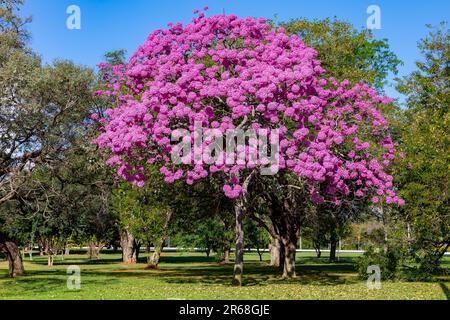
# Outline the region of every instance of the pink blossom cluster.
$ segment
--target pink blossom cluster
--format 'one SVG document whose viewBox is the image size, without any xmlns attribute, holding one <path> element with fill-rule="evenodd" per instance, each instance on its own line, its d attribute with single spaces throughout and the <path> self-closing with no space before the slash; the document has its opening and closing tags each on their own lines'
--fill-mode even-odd
<svg viewBox="0 0 450 320">
<path fill-rule="evenodd" d="M 104 64 L 100 66 L 106 74 L 104 88 L 97 94 L 113 97 L 116 104 L 102 117 L 93 114 L 93 119 L 101 122 L 101 132 L 95 143 L 112 153 L 107 164 L 118 167 L 118 175 L 139 186 L 145 185 L 145 164 L 158 165 L 167 182 L 184 179 L 191 184 L 212 174 L 221 173 L 228 177 L 222 189 L 229 198 L 238 198 L 242 191 L 240 178 L 245 171 L 251 169 L 248 164 L 200 164 L 188 161 L 180 165 L 172 164 L 170 155 L 174 147 L 170 137 L 175 130 L 184 129 L 194 133 L 194 123 L 201 122 L 204 127 L 217 129 L 224 133 L 239 126 L 256 130 L 279 129 L 280 169 L 291 172 L 306 180 L 313 199 L 318 202 L 330 199 L 338 205 L 343 197 L 371 197 L 374 204 L 382 201 L 403 205 L 404 201 L 396 196 L 392 178 L 386 169 L 395 157 L 395 146 L 388 133 L 388 125 L 378 106 L 392 103 L 392 99 L 378 96 L 374 90 L 362 82 L 352 87 L 345 81 L 340 83 L 326 75 L 317 58 L 317 52 L 304 44 L 298 36 L 286 34 L 284 28 L 272 29 L 265 19 L 239 18 L 233 15 L 220 15 L 208 17 L 200 11 L 189 25 L 169 24 L 169 29 L 154 31 L 126 65 L 112 67 Z M 203 141 L 203 147 L 207 148 L 211 141 Z"/>
</svg>

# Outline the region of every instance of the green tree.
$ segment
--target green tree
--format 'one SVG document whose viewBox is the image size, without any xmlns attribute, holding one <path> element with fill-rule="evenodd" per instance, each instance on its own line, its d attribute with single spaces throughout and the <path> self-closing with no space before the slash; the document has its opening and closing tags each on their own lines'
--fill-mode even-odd
<svg viewBox="0 0 450 320">
<path fill-rule="evenodd" d="M 10 263 L 10 276 L 20 276 L 24 271 L 19 252 L 10 225 L 18 215 L 28 211 L 20 208 L 30 207 L 29 194 L 38 196 L 32 200 L 39 204 L 42 194 L 51 194 L 54 189 L 50 188 L 46 190 L 39 188 L 30 193 L 25 192 L 32 184 L 30 180 L 38 177 L 45 186 L 54 185 L 47 179 L 41 180 L 43 171 L 50 173 L 64 161 L 66 152 L 70 150 L 87 125 L 91 109 L 95 104 L 92 97 L 92 91 L 95 81 L 94 73 L 90 69 L 77 66 L 67 61 L 56 61 L 51 65 L 43 66 L 39 58 L 27 46 L 28 33 L 23 26 L 31 19 L 21 19 L 17 13 L 23 1 L 0 1 L 0 204 L 1 208 L 0 227 L 0 249 L 7 257 Z"/>
<path fill-rule="evenodd" d="M 108 208 L 108 196 L 110 192 L 108 171 L 99 159 L 89 141 L 93 133 L 89 124 L 89 116 L 94 103 L 91 97 L 93 74 L 89 70 L 65 61 L 57 61 L 54 65 L 43 67 L 36 83 L 36 93 L 49 107 L 44 121 L 54 120 L 56 127 L 41 136 L 45 157 L 44 161 L 35 161 L 23 174 L 26 178 L 17 188 L 9 202 L 17 202 L 16 210 L 7 213 L 25 225 L 30 225 L 28 239 L 36 239 L 40 241 L 49 258 L 49 265 L 53 265 L 53 257 L 64 248 L 68 238 L 73 236 L 89 244 L 91 257 L 96 257 L 102 245 L 110 239 L 113 223 Z M 65 101 L 67 92 L 71 95 L 71 90 L 75 91 L 73 98 L 75 105 Z M 63 105 L 69 109 L 65 112 L 61 112 L 57 109 Z M 52 111 L 58 114 L 57 121 L 53 117 Z"/>
<path fill-rule="evenodd" d="M 146 245 L 148 255 L 152 244 L 155 248 L 153 256 L 149 256 L 148 263 L 156 267 L 159 263 L 159 257 L 167 239 L 169 230 L 169 224 L 172 218 L 172 211 L 169 205 L 162 199 L 163 197 L 156 188 L 156 184 L 142 189 L 124 184 L 121 184 L 114 189 L 112 203 L 111 201 L 112 209 L 118 219 L 121 236 L 121 244 L 124 263 L 134 263 L 138 262 L 140 249 L 141 245 Z"/>
<path fill-rule="evenodd" d="M 398 90 L 407 96 L 407 108 L 404 112 L 404 127 L 401 135 L 402 143 L 406 158 L 398 160 L 398 174 L 401 178 L 401 195 L 406 199 L 406 205 L 401 213 L 410 229 L 410 235 L 413 247 L 424 270 L 432 272 L 438 268 L 440 259 L 450 246 L 449 170 L 450 166 L 450 114 L 449 110 L 450 96 L 450 32 L 446 24 L 442 23 L 437 29 L 431 30 L 428 36 L 419 43 L 419 47 L 425 59 L 416 63 L 417 71 L 399 81 Z"/>
<path fill-rule="evenodd" d="M 268 246 L 270 242 L 269 234 L 262 228 L 260 228 L 259 224 L 254 220 L 248 219 L 244 224 L 244 231 L 246 235 L 246 247 L 249 249 L 256 249 L 259 256 L 261 262 L 264 251 Z"/>
<path fill-rule="evenodd" d="M 331 19 L 327 18 L 322 20 L 295 19 L 281 24 L 281 26 L 285 27 L 288 33 L 297 34 L 307 45 L 312 47 L 317 50 L 319 59 L 323 67 L 334 77 L 339 81 L 348 80 L 354 84 L 362 80 L 382 92 L 390 73 L 398 74 L 398 67 L 401 63 L 397 56 L 390 50 L 388 42 L 386 39 L 379 40 L 375 39 L 373 33 L 369 30 L 365 29 L 361 30 L 356 30 L 350 23 L 336 19 Z"/>
</svg>

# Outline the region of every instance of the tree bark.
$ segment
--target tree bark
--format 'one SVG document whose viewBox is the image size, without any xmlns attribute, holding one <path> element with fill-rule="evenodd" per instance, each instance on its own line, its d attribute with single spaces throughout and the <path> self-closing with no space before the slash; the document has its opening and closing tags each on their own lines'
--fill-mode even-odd
<svg viewBox="0 0 450 320">
<path fill-rule="evenodd" d="M 99 259 L 101 251 L 105 245 L 105 243 L 93 241 L 90 241 L 88 247 L 88 255 L 90 259 Z"/>
<path fill-rule="evenodd" d="M 47 259 L 48 257 L 47 261 L 48 260 L 47 266 L 52 267 L 54 264 L 54 256 L 52 254 L 48 254 Z"/>
<path fill-rule="evenodd" d="M 30 244 L 29 250 L 28 254 L 29 252 L 29 260 L 32 261 L 33 261 L 33 246 L 34 245 Z"/>
<path fill-rule="evenodd" d="M 225 244 L 223 254 L 221 261 L 221 264 L 228 264 L 230 261 L 230 246 L 229 244 Z"/>
<path fill-rule="evenodd" d="M 381 208 L 381 212 L 383 227 L 384 239 L 383 248 L 384 254 L 387 254 L 389 250 L 388 231 L 388 217 L 389 211 L 385 212 L 384 207 L 382 204 Z"/>
<path fill-rule="evenodd" d="M 6 239 L 7 238 L 0 233 L 0 251 L 5 254 L 9 265 L 9 276 L 13 278 L 23 276 L 25 272 L 21 255 L 19 249 L 15 243 Z"/>
<path fill-rule="evenodd" d="M 301 218 L 290 202 L 290 199 L 286 199 L 282 202 L 276 202 L 272 203 L 271 212 L 271 218 L 274 229 L 277 236 L 280 249 L 279 264 L 279 268 L 282 272 L 282 278 L 291 278 L 296 277 L 295 267 L 296 249 L 300 233 Z"/>
<path fill-rule="evenodd" d="M 330 238 L 330 251 L 329 262 L 331 263 L 336 262 L 336 251 L 338 242 L 338 238 L 335 232 L 336 231 L 333 231 Z"/>
<path fill-rule="evenodd" d="M 169 225 L 171 221 L 173 216 L 173 212 L 170 210 L 166 213 L 166 217 L 165 222 L 163 228 L 163 233 L 160 239 L 159 244 L 155 245 L 155 249 L 153 254 L 151 257 L 147 267 L 150 269 L 153 269 L 158 267 L 161 254 L 162 251 L 168 238 L 169 229 Z"/>
<path fill-rule="evenodd" d="M 121 231 L 120 236 L 120 243 L 122 250 L 122 259 L 123 263 L 132 264 L 137 263 L 136 248 L 137 247 L 135 239 L 133 235 L 126 229 L 125 229 Z"/>
<path fill-rule="evenodd" d="M 320 248 L 319 248 L 315 250 L 317 251 L 316 252 L 317 258 L 321 258 L 322 252 Z"/>
<path fill-rule="evenodd" d="M 269 246 L 270 254 L 270 266 L 279 267 L 280 267 L 281 263 L 281 245 L 280 241 L 278 237 L 271 237 L 271 242 Z"/>
<path fill-rule="evenodd" d="M 287 239 L 287 241 L 284 241 L 284 246 L 285 252 L 284 257 L 285 259 L 283 271 L 283 276 L 282 276 L 284 279 L 289 278 L 295 278 L 296 276 L 295 266 L 296 252 L 296 242 L 294 242 L 290 239 Z"/>
<path fill-rule="evenodd" d="M 234 266 L 233 277 L 232 285 L 237 286 L 242 286 L 243 282 L 244 255 L 244 234 L 243 221 L 245 212 L 244 211 L 244 200 L 242 195 L 241 198 L 236 200 L 235 207 L 235 216 L 236 224 L 235 228 L 236 238 L 235 264 Z"/>
<path fill-rule="evenodd" d="M 158 267 L 161 254 L 162 248 L 164 246 L 160 245 L 157 245 L 159 246 L 155 246 L 155 249 L 152 255 L 149 260 L 148 265 L 148 267 L 153 269 Z"/>
<path fill-rule="evenodd" d="M 139 261 L 140 251 L 141 247 L 141 243 L 136 243 L 135 249 L 135 253 L 136 263 L 140 262 Z"/>
<path fill-rule="evenodd" d="M 89 242 L 88 247 L 88 253 L 89 259 L 98 259 L 98 256 L 96 247 L 95 243 L 91 242 Z"/>
<path fill-rule="evenodd" d="M 50 238 L 46 238 L 43 242 L 43 250 L 44 252 L 47 256 L 47 265 L 51 268 L 54 264 L 54 259 L 58 254 L 61 243 L 57 238 L 53 237 L 48 237 Z"/>
<path fill-rule="evenodd" d="M 263 251 L 262 253 L 259 247 L 260 246 L 257 246 L 257 252 L 259 256 L 259 261 L 262 262 L 263 261 L 262 257 L 263 255 Z"/>
<path fill-rule="evenodd" d="M 322 252 L 320 247 L 320 243 L 315 241 L 313 241 L 313 245 L 315 249 L 317 258 L 321 258 Z"/>
<path fill-rule="evenodd" d="M 409 247 L 411 246 L 412 238 L 411 224 L 409 221 L 406 223 L 407 241 Z"/>
<path fill-rule="evenodd" d="M 235 263 L 233 271 L 233 277 L 232 286 L 242 286 L 243 282 L 244 258 L 244 229 L 243 222 L 246 212 L 248 189 L 250 183 L 256 171 L 253 171 L 244 181 L 242 189 L 242 193 L 239 198 L 235 200 L 234 208 L 235 210 L 235 234 L 236 240 L 235 259 Z"/>
</svg>

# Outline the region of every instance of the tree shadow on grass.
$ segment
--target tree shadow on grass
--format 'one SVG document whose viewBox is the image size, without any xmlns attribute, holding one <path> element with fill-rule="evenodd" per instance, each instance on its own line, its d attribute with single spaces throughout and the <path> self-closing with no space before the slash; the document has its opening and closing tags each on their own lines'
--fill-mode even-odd
<svg viewBox="0 0 450 320">
<path fill-rule="evenodd" d="M 446 284 L 445 284 L 441 282 L 440 284 L 439 282 L 439 284 L 445 295 L 448 301 L 449 299 L 450 301 L 450 291 Z"/>
<path fill-rule="evenodd" d="M 213 263 L 216 261 L 216 257 L 198 256 L 166 256 L 162 255 L 160 259 L 160 263 L 173 264 L 179 264 L 198 263 Z M 139 259 L 139 263 L 147 263 L 147 256 L 140 256 Z"/>
<path fill-rule="evenodd" d="M 129 278 L 142 279 L 155 278 L 163 282 L 170 284 L 195 284 L 218 285 L 230 285 L 232 278 L 233 268 L 233 264 L 221 265 L 214 263 L 196 266 L 174 266 L 170 263 L 164 263 L 157 269 L 149 270 L 145 270 L 143 265 L 138 265 L 125 269 L 112 269 L 103 272 L 95 269 L 87 270 L 82 272 L 93 277 L 98 276 L 116 278 Z M 297 267 L 297 278 L 288 280 L 281 279 L 281 271 L 264 263 L 257 262 L 253 263 L 248 262 L 245 266 L 244 271 L 244 282 L 246 286 L 262 286 L 274 284 L 335 285 L 353 283 L 358 281 L 352 266 L 331 264 L 327 265 L 301 265 Z"/>
<path fill-rule="evenodd" d="M 60 266 L 81 265 L 108 265 L 119 264 L 123 261 L 119 258 L 110 258 L 106 259 L 98 258 L 100 259 L 79 258 L 70 258 L 70 257 L 63 260 L 56 258 L 54 261 L 54 267 Z M 34 265 L 47 266 L 47 259 L 37 259 L 32 261 L 26 261 Z"/>
<path fill-rule="evenodd" d="M 37 297 L 54 292 L 59 295 L 62 293 L 72 294 L 77 295 L 79 291 L 75 291 L 67 289 L 67 274 L 54 272 L 51 276 L 48 272 L 37 271 L 33 271 L 18 279 L 1 279 L 0 284 L 10 286 L 14 295 L 20 294 L 25 291 L 27 296 L 33 296 Z M 94 278 L 89 278 L 89 286 L 94 287 L 101 287 L 108 286 L 108 283 L 114 283 L 118 278 L 112 277 L 104 278 L 106 274 L 102 274 L 103 277 L 98 279 Z"/>
<path fill-rule="evenodd" d="M 110 282 L 120 279 L 130 278 L 138 280 L 154 279 L 169 284 L 196 284 L 229 286 L 232 280 L 233 264 L 220 265 L 214 262 L 214 258 L 194 256 L 166 256 L 162 258 L 160 268 L 155 270 L 145 270 L 145 264 L 123 265 L 120 259 L 89 260 L 76 257 L 62 261 L 55 261 L 55 268 L 32 270 L 27 270 L 27 275 L 19 280 L 19 287 L 28 290 L 32 290 L 38 293 L 47 291 L 65 284 L 67 277 L 66 269 L 61 267 L 75 264 L 81 266 L 82 276 L 89 277 L 89 284 L 95 284 L 106 285 Z M 278 268 L 272 267 L 264 262 L 246 262 L 244 269 L 244 285 L 249 286 L 263 286 L 275 284 L 320 285 L 329 286 L 334 285 L 354 283 L 359 281 L 356 275 L 354 266 L 350 263 L 329 263 L 317 260 L 301 259 L 297 265 L 297 278 L 289 280 L 281 280 L 281 272 Z M 7 273 L 0 275 L 0 280 L 7 277 Z M 83 266 L 94 266 L 94 268 L 83 269 Z M 36 265 L 46 264 L 42 261 Z"/>
<path fill-rule="evenodd" d="M 161 263 L 166 263 L 170 264 L 179 263 L 213 263 L 216 261 L 216 257 L 197 256 L 162 256 L 160 260 Z"/>
</svg>

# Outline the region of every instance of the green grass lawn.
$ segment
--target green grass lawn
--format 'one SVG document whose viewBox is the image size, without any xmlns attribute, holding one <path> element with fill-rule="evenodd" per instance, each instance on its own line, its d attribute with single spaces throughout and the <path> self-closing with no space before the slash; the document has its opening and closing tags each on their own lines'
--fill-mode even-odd
<svg viewBox="0 0 450 320">
<path fill-rule="evenodd" d="M 367 290 L 366 282 L 359 279 L 353 267 L 355 255 L 347 254 L 341 255 L 339 263 L 329 264 L 325 258 L 317 259 L 311 254 L 298 254 L 297 269 L 298 277 L 294 280 L 281 280 L 277 270 L 268 266 L 266 262 L 259 262 L 256 254 L 246 254 L 245 287 L 239 288 L 230 286 L 233 265 L 218 265 L 213 258 L 208 259 L 204 255 L 189 253 L 164 253 L 159 270 L 145 270 L 145 263 L 134 265 L 121 265 L 120 254 L 102 254 L 101 259 L 97 261 L 89 261 L 85 255 L 72 255 L 63 261 L 57 258 L 54 267 L 47 267 L 45 257 L 36 257 L 33 262 L 25 261 L 26 277 L 11 280 L 7 275 L 7 262 L 0 262 L 0 299 L 91 299 L 95 300 L 108 299 L 253 299 L 261 300 L 270 299 L 450 299 L 450 277 L 443 277 L 434 282 L 402 282 L 382 281 L 382 290 Z M 66 268 L 71 265 L 78 265 L 81 269 L 81 291 L 68 291 L 66 284 L 67 279 Z M 450 260 L 447 256 L 444 262 L 445 266 L 450 267 Z"/>
</svg>

